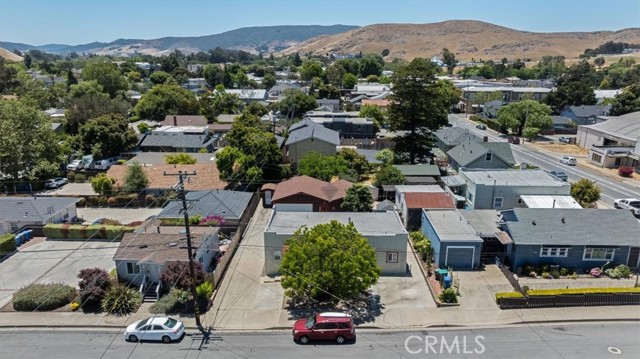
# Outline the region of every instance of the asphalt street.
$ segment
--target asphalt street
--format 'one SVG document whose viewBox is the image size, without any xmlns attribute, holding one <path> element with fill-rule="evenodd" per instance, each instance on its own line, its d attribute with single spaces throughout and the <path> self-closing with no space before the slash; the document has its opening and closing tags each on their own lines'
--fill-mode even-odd
<svg viewBox="0 0 640 359">
<path fill-rule="evenodd" d="M 634 322 L 584 323 L 528 326 L 513 326 L 504 328 L 482 329 L 429 330 L 386 333 L 370 330 L 357 332 L 357 342 L 348 344 L 314 343 L 306 345 L 294 344 L 290 332 L 264 333 L 213 333 L 209 342 L 204 342 L 201 336 L 190 333 L 179 342 L 170 344 L 152 343 L 130 343 L 124 341 L 121 333 L 108 333 L 61 331 L 20 331 L 0 332 L 3 344 L 0 353 L 0 358 L 280 358 L 421 358 L 459 357 L 474 358 L 574 358 L 578 359 L 597 358 L 636 358 L 640 356 L 640 326 Z"/>
<path fill-rule="evenodd" d="M 625 184 L 611 179 L 596 172 L 586 169 L 574 166 L 568 166 L 560 163 L 561 154 L 553 155 L 520 145 L 511 145 L 514 156 L 518 163 L 526 162 L 548 171 L 555 170 L 559 170 L 563 171 L 568 175 L 569 181 L 576 181 L 582 178 L 586 178 L 596 182 L 602 188 L 601 200 L 612 206 L 615 199 L 631 197 L 640 198 L 640 188 Z M 450 114 L 449 119 L 450 123 L 455 126 L 465 128 L 481 137 L 487 135 L 490 141 L 501 142 L 507 142 L 506 138 L 500 137 L 493 131 L 476 129 L 474 123 L 460 115 Z"/>
</svg>

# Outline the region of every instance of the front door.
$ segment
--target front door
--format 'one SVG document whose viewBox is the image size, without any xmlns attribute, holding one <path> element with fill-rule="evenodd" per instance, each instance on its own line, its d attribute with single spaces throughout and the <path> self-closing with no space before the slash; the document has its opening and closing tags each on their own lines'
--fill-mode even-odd
<svg viewBox="0 0 640 359">
<path fill-rule="evenodd" d="M 628 261 L 627 265 L 632 268 L 636 268 L 640 267 L 640 247 L 631 247 Z"/>
</svg>

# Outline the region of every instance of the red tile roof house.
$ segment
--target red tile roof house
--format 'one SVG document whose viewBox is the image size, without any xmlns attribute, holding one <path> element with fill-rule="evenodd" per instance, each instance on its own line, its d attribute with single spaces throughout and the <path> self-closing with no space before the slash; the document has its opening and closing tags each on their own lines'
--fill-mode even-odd
<svg viewBox="0 0 640 359">
<path fill-rule="evenodd" d="M 269 196 L 266 192 L 272 192 L 271 197 L 271 201 L 276 211 L 324 212 L 337 211 L 342 211 L 341 206 L 343 200 L 346 195 L 346 190 L 352 186 L 352 183 L 344 180 L 339 180 L 331 183 L 322 181 L 308 176 L 298 176 L 282 182 L 277 185 L 274 190 L 274 184 L 268 184 L 262 187 L 265 194 L 265 200 Z"/>
<path fill-rule="evenodd" d="M 404 194 L 406 206 L 406 213 L 402 213 L 403 222 L 408 231 L 418 230 L 421 226 L 422 209 L 455 209 L 455 198 L 450 193 L 444 192 L 409 192 Z"/>
</svg>

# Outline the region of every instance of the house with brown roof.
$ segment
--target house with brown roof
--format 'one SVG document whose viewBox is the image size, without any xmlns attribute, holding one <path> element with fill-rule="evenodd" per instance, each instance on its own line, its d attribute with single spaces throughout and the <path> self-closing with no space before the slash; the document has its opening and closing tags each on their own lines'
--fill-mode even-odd
<svg viewBox="0 0 640 359">
<path fill-rule="evenodd" d="M 196 115 L 167 115 L 164 120 L 161 124 L 161 126 L 173 126 L 177 127 L 198 126 L 207 126 L 208 121 L 204 116 Z"/>
<path fill-rule="evenodd" d="M 404 194 L 404 205 L 402 208 L 402 217 L 404 226 L 410 231 L 417 230 L 422 226 L 422 209 L 455 209 L 455 199 L 450 193 L 444 192 L 408 192 Z"/>
<path fill-rule="evenodd" d="M 298 176 L 282 182 L 273 188 L 274 184 L 268 184 L 263 187 L 266 205 L 273 205 L 276 211 L 322 212 L 337 211 L 341 211 L 341 205 L 343 200 L 346 195 L 346 190 L 352 186 L 352 183 L 344 180 L 340 180 L 333 182 L 326 182 L 307 176 Z M 266 201 L 271 197 L 270 202 Z"/>
<path fill-rule="evenodd" d="M 146 163 L 142 168 L 147 175 L 149 182 L 146 192 L 148 194 L 160 193 L 172 188 L 177 182 L 176 176 L 165 176 L 165 173 L 176 173 L 180 171 L 191 173 L 195 172 L 195 175 L 189 176 L 189 181 L 185 181 L 184 185 L 187 191 L 203 190 L 222 189 L 228 184 L 220 179 L 220 174 L 214 161 L 205 163 L 187 164 L 178 165 L 162 164 L 147 165 Z M 110 168 L 107 173 L 107 177 L 116 179 L 116 186 L 121 186 L 124 180 L 128 165 L 117 165 Z"/>
<path fill-rule="evenodd" d="M 146 228 L 144 233 L 128 233 L 124 235 L 113 257 L 115 263 L 118 279 L 139 286 L 144 282 L 146 287 L 155 290 L 160 282 L 160 277 L 167 264 L 171 262 L 185 262 L 189 260 L 186 247 L 186 240 L 182 227 L 159 227 Z M 192 244 L 195 249 L 195 263 L 201 266 L 205 273 L 211 272 L 215 265 L 220 248 L 218 232 L 218 228 L 212 227 L 191 227 Z"/>
</svg>

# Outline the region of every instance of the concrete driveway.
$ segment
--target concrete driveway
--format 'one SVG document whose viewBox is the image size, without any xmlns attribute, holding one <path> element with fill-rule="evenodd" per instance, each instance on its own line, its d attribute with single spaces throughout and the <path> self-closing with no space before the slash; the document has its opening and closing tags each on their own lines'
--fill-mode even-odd
<svg viewBox="0 0 640 359">
<path fill-rule="evenodd" d="M 93 189 L 90 183 L 69 183 L 59 188 L 42 194 L 44 195 L 59 196 L 93 196 L 97 194 Z"/>
<path fill-rule="evenodd" d="M 458 298 L 462 308 L 465 310 L 479 310 L 496 309 L 495 296 L 497 292 L 513 291 L 513 288 L 499 268 L 494 264 L 486 265 L 483 270 L 471 271 L 454 271 L 454 276 L 460 283 L 459 287 L 460 295 Z"/>
<path fill-rule="evenodd" d="M 22 287 L 35 282 L 45 283 L 50 282 L 63 282 L 73 286 L 77 286 L 78 280 L 76 276 L 80 269 L 91 267 L 99 267 L 109 271 L 115 266 L 112 258 L 119 243 L 112 242 L 52 241 L 44 241 L 18 250 L 15 254 L 0 263 L 0 308 L 11 301 L 12 294 Z"/>
<path fill-rule="evenodd" d="M 77 208 L 78 218 L 83 218 L 85 224 L 93 223 L 95 220 L 103 218 L 113 219 L 125 224 L 137 221 L 145 221 L 148 217 L 156 215 L 163 209 L 159 208 L 134 208 L 130 209 L 126 208 Z"/>
</svg>

